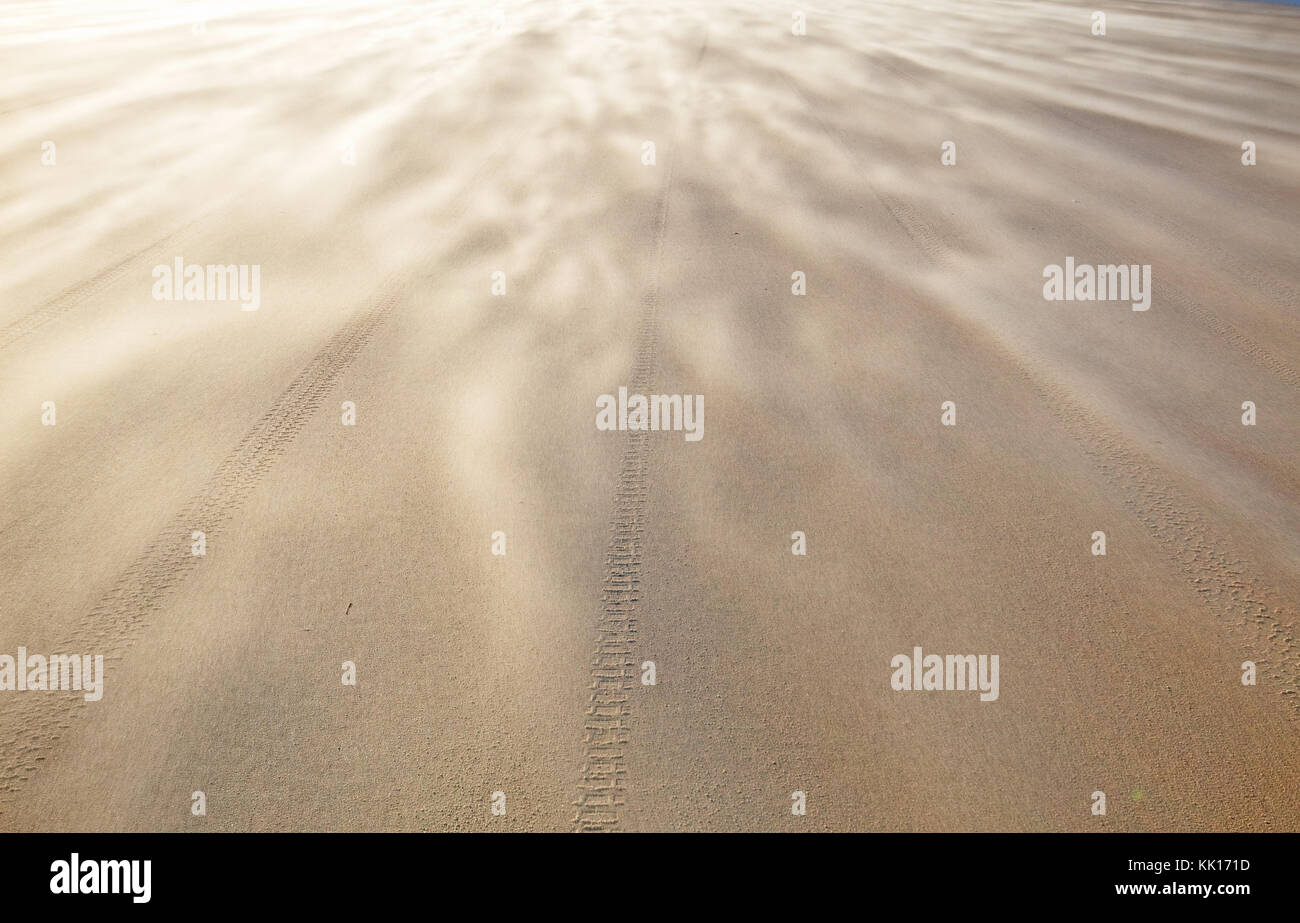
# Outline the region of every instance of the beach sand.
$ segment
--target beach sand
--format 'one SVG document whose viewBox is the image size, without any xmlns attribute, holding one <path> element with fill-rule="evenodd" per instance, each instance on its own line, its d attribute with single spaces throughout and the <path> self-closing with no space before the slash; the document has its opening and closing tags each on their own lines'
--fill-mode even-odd
<svg viewBox="0 0 1300 923">
<path fill-rule="evenodd" d="M 103 699 L 68 692 L 0 691 L 0 830 L 776 830 L 1255 831 L 1300 829 L 1300 316 L 1300 9 L 1245 2 L 1108 2 L 1104 37 L 1081 5 L 990 0 L 818 4 L 796 36 L 790 4 L 558 2 L 453 3 L 3 4 L 0 18 L 0 652 L 103 654 Z M 595 400 L 620 388 L 704 397 L 704 438 L 598 431 Z M 1065 262 L 1151 266 L 1151 304 L 1044 300 L 1043 268 Z M 925 653 L 999 655 L 999 693 L 894 690 L 892 658 Z M 260 304 L 154 299 L 154 266 L 185 263 L 260 266 Z"/>
</svg>

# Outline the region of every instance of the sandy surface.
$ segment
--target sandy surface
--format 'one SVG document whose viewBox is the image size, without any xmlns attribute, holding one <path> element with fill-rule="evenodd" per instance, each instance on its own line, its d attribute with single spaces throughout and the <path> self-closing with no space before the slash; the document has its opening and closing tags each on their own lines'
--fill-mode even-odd
<svg viewBox="0 0 1300 923">
<path fill-rule="evenodd" d="M 0 829 L 105 830 L 1293 830 L 1300 829 L 1300 412 L 1300 9 L 1251 3 L 1109 3 L 1105 38 L 1077 3 L 935 2 L 820 3 L 795 37 L 789 4 L 532 2 L 491 7 L 448 3 L 2 4 L 0 17 L 0 651 L 104 654 L 105 694 L 0 691 Z M 705 438 L 598 432 L 595 397 L 638 382 L 657 392 L 705 395 Z M 1065 261 L 1152 265 L 1152 306 L 1042 300 L 1042 269 Z M 261 266 L 261 307 L 153 299 L 151 268 L 175 260 Z M 918 645 L 928 653 L 998 653 L 1001 695 L 891 689 L 891 658 Z M 626 678 L 620 705 L 602 705 L 609 670 Z M 190 554 L 191 530 L 207 532 L 207 555 Z M 1242 141 L 1257 142 L 1258 166 L 1241 165 Z M 655 661 L 658 685 L 640 683 L 641 661 Z M 1093 531 L 1106 531 L 1108 555 L 1090 554 Z M 1258 685 L 1241 684 L 1244 660 L 1258 663 Z M 341 425 L 341 402 L 356 402 L 357 425 Z M 191 814 L 191 792 L 206 792 L 207 816 Z M 939 423 L 946 400 L 957 403 L 957 427 Z M 808 555 L 791 555 L 793 531 L 806 532 Z M 342 661 L 357 664 L 357 686 L 341 684 Z"/>
</svg>

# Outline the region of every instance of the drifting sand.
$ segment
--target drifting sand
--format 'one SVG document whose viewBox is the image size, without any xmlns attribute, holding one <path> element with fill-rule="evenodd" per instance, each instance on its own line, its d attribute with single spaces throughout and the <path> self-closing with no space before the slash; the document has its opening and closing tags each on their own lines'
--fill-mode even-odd
<svg viewBox="0 0 1300 923">
<path fill-rule="evenodd" d="M 102 702 L 54 692 L 0 692 L 0 828 L 14 830 L 573 829 L 856 830 L 1300 830 L 1300 413 L 1300 249 L 1300 9 L 1246 3 L 1109 3 L 1105 38 L 1078 4 L 966 1 L 831 3 L 807 10 L 807 36 L 792 36 L 789 4 L 588 3 L 459 4 L 257 3 L 202 5 L 19 3 L 0 6 L 0 394 L 0 652 L 102 652 L 109 663 Z M 640 377 L 655 392 L 705 395 L 705 439 L 597 432 L 594 400 Z M 151 268 L 180 256 L 190 262 L 261 265 L 261 308 L 153 300 Z M 1001 696 L 891 690 L 890 658 L 920 645 L 929 653 L 998 653 Z M 1153 306 L 1043 301 L 1042 269 L 1065 261 L 1152 265 Z M 624 728 L 606 735 L 591 709 L 598 638 L 627 643 Z M 613 624 L 623 586 L 635 597 L 635 624 Z M 191 530 L 207 532 L 207 556 L 190 555 Z M 1241 685 L 1242 661 L 1259 664 L 1259 685 Z M 1257 142 L 1258 166 L 1240 164 L 1242 141 Z M 790 554 L 792 531 L 807 533 L 808 556 Z M 791 815 L 793 790 L 807 792 L 808 816 Z M 357 663 L 357 687 L 340 684 L 342 661 Z M 1093 791 L 1108 793 L 1107 816 L 1089 813 Z M 958 426 L 939 425 L 945 400 L 957 403 Z M 1108 555 L 1089 554 L 1093 531 L 1106 531 Z M 341 426 L 341 402 L 356 402 L 357 426 Z M 1258 426 L 1240 424 L 1244 400 L 1258 405 Z M 491 792 L 507 793 L 507 815 L 490 814 Z M 807 273 L 807 295 L 789 293 L 794 270 Z M 659 684 L 631 681 L 653 659 Z"/>
</svg>

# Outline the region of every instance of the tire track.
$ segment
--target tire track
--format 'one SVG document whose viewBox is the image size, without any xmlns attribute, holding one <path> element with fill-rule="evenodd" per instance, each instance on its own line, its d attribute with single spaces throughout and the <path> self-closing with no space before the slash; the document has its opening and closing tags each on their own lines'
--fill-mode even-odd
<svg viewBox="0 0 1300 923">
<path fill-rule="evenodd" d="M 1196 299 L 1178 290 L 1162 289 L 1162 299 L 1172 302 L 1248 358 L 1262 366 L 1292 387 L 1300 388 L 1300 372 L 1211 310 L 1197 303 Z M 1300 294 L 1281 280 L 1269 278 L 1262 279 L 1231 254 L 1220 249 L 1215 251 L 1218 262 L 1241 283 L 1257 289 L 1274 301 L 1300 303 Z M 928 229 L 907 209 L 878 190 L 874 190 L 904 229 L 933 257 L 936 250 L 942 252 L 935 239 L 917 240 L 916 234 L 929 234 Z M 1027 95 L 1023 100 L 1046 117 L 1066 122 L 1090 135 L 1096 130 L 1061 107 L 1055 108 Z M 1174 238 L 1181 247 L 1193 252 L 1204 249 L 1202 241 L 1157 214 L 1148 214 L 1162 231 Z M 879 58 L 871 58 L 874 64 L 891 75 L 916 87 L 923 86 L 916 77 Z M 851 151 L 842 132 L 834 130 L 846 148 Z M 1176 171 L 1178 166 L 1166 160 L 1165 164 Z M 1076 194 L 1087 196 L 1087 190 L 1076 190 Z M 1146 147 L 1149 156 L 1160 155 Z M 808 102 L 796 85 L 795 90 Z M 823 122 L 823 129 L 833 130 Z"/>
<path fill-rule="evenodd" d="M 1217 336 L 1248 359 L 1262 367 L 1293 388 L 1300 388 L 1300 372 L 1203 304 L 1200 297 L 1188 294 L 1187 290 L 1162 284 L 1159 292 L 1161 300 L 1172 305 Z M 1190 252 L 1194 252 L 1200 243 L 1157 214 L 1147 212 L 1147 216 L 1164 232 L 1177 240 L 1179 245 Z M 1235 259 L 1219 250 L 1218 262 L 1241 282 L 1250 286 L 1249 275 Z M 1184 284 L 1203 293 L 1213 288 L 1212 282 L 1196 272 L 1192 266 L 1183 266 L 1184 274 L 1190 276 Z M 1103 252 L 1112 245 L 1097 241 L 1083 230 L 1077 237 L 1086 240 L 1089 248 L 1096 252 Z M 1101 205 L 1086 189 L 1076 189 L 1075 194 L 1094 205 Z M 1068 219 L 1057 209 L 1052 209 L 1053 214 L 1068 224 Z M 1035 103 L 1036 107 L 1050 114 L 1050 109 Z M 1271 291 L 1270 296 L 1276 300 L 1277 294 Z"/>
<path fill-rule="evenodd" d="M 639 603 L 642 589 L 642 545 L 648 485 L 648 432 L 627 431 L 610 524 L 596 645 L 591 668 L 591 693 L 584 721 L 585 753 L 574 824 L 576 832 L 607 831 L 616 827 L 625 799 L 626 768 L 625 753 L 630 727 L 630 691 L 634 688 L 637 672 L 635 653 Z M 636 393 L 647 393 L 655 364 L 658 287 L 657 277 L 642 301 L 642 315 L 631 384 Z M 667 203 L 670 181 L 666 183 L 662 202 Z M 662 237 L 662 223 L 656 233 Z"/>
<path fill-rule="evenodd" d="M 56 650 L 103 654 L 106 665 L 120 660 L 146 623 L 162 609 L 172 590 L 187 577 L 203 558 L 190 554 L 191 531 L 202 530 L 210 537 L 220 535 L 261 478 L 290 445 L 347 368 L 401 300 L 401 290 L 390 277 L 378 297 L 331 337 L 263 415 L 257 420 L 217 468 L 205 487 L 119 577 L 104 597 Z M 0 741 L 0 805 L 29 779 L 86 704 L 82 698 L 48 694 L 18 697 L 6 710 L 6 723 Z"/>
<path fill-rule="evenodd" d="M 1171 302 L 1246 357 L 1269 371 L 1282 381 L 1294 388 L 1300 389 L 1300 373 L 1295 368 L 1276 356 L 1230 323 L 1178 290 L 1163 290 L 1161 296 Z"/>
<path fill-rule="evenodd" d="M 1244 560 L 1224 549 L 1231 547 L 1199 508 L 1173 484 L 1155 460 L 1130 444 L 1099 415 L 1076 399 L 1045 372 L 1036 370 L 999 336 L 970 319 L 939 305 L 952 324 L 960 328 L 967 342 L 979 343 L 1031 388 L 1117 492 L 1122 501 L 1200 595 L 1205 606 L 1225 624 L 1232 639 L 1253 653 L 1261 676 L 1270 680 L 1300 713 L 1300 656 L 1293 605 L 1253 572 Z M 958 271 L 937 235 L 925 225 L 913 209 L 878 190 L 868 179 L 868 186 L 930 262 L 948 271 Z M 828 125 L 796 84 L 787 75 L 787 81 L 826 132 L 838 138 L 852 159 L 865 169 L 865 164 L 839 131 Z M 1294 371 L 1279 361 L 1282 372 Z"/>
<path fill-rule="evenodd" d="M 626 753 L 631 721 L 630 695 L 639 673 L 635 655 L 639 603 L 642 597 L 642 549 L 648 487 L 649 432 L 627 430 L 611 517 L 596 643 L 590 674 L 590 697 L 584 720 L 584 759 L 576 803 L 575 832 L 610 832 L 617 828 L 626 796 Z M 660 281 L 677 145 L 675 132 L 660 193 L 654 231 L 655 242 L 650 282 L 643 297 L 630 386 L 632 393 L 649 393 L 657 360 L 657 318 L 660 300 Z M 708 49 L 708 29 L 692 68 L 697 70 Z"/>
<path fill-rule="evenodd" d="M 1233 253 L 1214 243 L 1208 245 L 1204 239 L 1158 213 L 1149 213 L 1148 217 L 1152 218 L 1163 232 L 1174 238 L 1182 249 L 1193 253 L 1210 254 L 1219 267 L 1239 283 L 1256 289 L 1272 301 L 1300 305 L 1300 291 L 1279 275 L 1262 275 Z M 1141 153 L 1145 162 L 1162 166 L 1169 173 L 1191 179 L 1187 168 L 1144 139 L 1139 139 Z M 1033 107 L 1047 116 L 1069 123 L 1091 138 L 1098 135 L 1098 127 L 1070 114 L 1064 107 L 1056 108 L 1032 98 L 1026 98 Z M 1247 203 L 1248 207 L 1260 207 L 1259 196 L 1252 196 L 1256 201 Z M 1102 119 L 1118 117 L 1096 113 Z"/>
<path fill-rule="evenodd" d="M 1225 624 L 1232 640 L 1251 653 L 1262 677 L 1271 680 L 1300 712 L 1300 649 L 1296 642 L 1295 614 L 1286 600 L 1253 572 L 1247 562 L 1227 550 L 1231 545 L 1219 535 L 1204 513 L 1171 483 L 1154 459 L 1130 445 L 1088 408 L 1073 399 L 1063 388 L 1016 360 L 1016 372 L 1041 395 L 1070 436 L 1083 447 L 1085 453 L 1119 491 L 1125 505 L 1162 548 L 1201 597 L 1203 604 Z"/>
<path fill-rule="evenodd" d="M 175 587 L 186 579 L 199 559 L 190 553 L 191 532 L 197 529 L 209 536 L 219 536 L 259 481 L 291 444 L 351 363 L 402 301 L 405 280 L 430 278 L 416 269 L 390 274 L 376 289 L 379 293 L 327 340 L 269 408 L 246 432 L 218 466 L 206 485 L 118 578 L 98 604 L 55 650 L 104 654 L 105 666 L 121 661 L 151 616 L 159 615 Z M 6 804 L 47 758 L 87 704 L 80 696 L 68 698 L 52 694 L 18 697 L 4 712 L 4 724 L 0 729 L 0 818 L 6 814 Z M 502 156 L 517 147 L 518 138 L 504 138 L 493 146 L 448 203 L 447 226 L 458 226 L 480 181 L 496 169 Z M 124 261 L 171 241 L 196 221 Z"/>
<path fill-rule="evenodd" d="M 898 225 L 929 261 L 940 268 L 951 270 L 955 268 L 948 249 L 941 238 L 922 220 L 911 205 L 881 189 L 870 177 L 870 164 L 864 162 L 842 130 L 829 124 L 821 115 L 816 104 L 788 74 L 782 71 L 785 81 L 803 103 L 802 111 L 811 115 L 825 134 L 837 140 L 840 146 L 850 157 L 859 168 L 860 173 L 873 195 L 884 207 Z M 897 76 L 903 76 L 887 65 L 880 63 L 881 68 Z"/>
<path fill-rule="evenodd" d="M 1158 213 L 1145 213 L 1162 232 L 1174 239 L 1180 248 L 1189 253 L 1214 253 L 1213 261 L 1240 285 L 1255 289 L 1274 302 L 1300 304 L 1300 293 L 1278 277 L 1262 277 L 1229 251 L 1221 247 L 1206 247 L 1204 240 Z M 1175 303 L 1194 319 L 1248 358 L 1262 366 L 1292 387 L 1300 387 L 1300 372 L 1271 353 L 1264 347 L 1191 296 L 1177 290 L 1163 290 L 1162 297 Z M 1029 104 L 1045 115 L 1063 120 L 1091 134 L 1096 130 L 1066 113 L 1029 98 Z M 1164 161 L 1173 172 L 1182 172 L 1178 165 Z M 1076 190 L 1077 194 L 1096 201 L 1086 190 Z M 1148 158 L 1156 157 L 1146 146 Z"/>
<path fill-rule="evenodd" d="M 32 311 L 0 329 L 0 352 L 19 340 L 63 315 L 104 290 L 123 277 L 146 257 L 155 254 L 180 241 L 185 234 L 207 217 L 205 213 L 150 244 L 131 253 L 94 276 L 80 282 L 48 300 Z"/>
</svg>

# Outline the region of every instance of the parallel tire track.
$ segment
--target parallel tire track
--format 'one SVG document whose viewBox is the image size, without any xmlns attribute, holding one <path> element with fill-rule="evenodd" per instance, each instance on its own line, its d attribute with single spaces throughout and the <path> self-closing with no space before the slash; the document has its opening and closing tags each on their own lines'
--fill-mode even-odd
<svg viewBox="0 0 1300 923">
<path fill-rule="evenodd" d="M 190 553 L 192 531 L 199 530 L 210 536 L 219 536 L 261 478 L 287 449 L 338 380 L 403 298 L 403 280 L 414 276 L 396 272 L 375 289 L 378 294 L 327 341 L 219 465 L 205 487 L 119 577 L 99 603 L 61 646 L 62 651 L 102 653 L 106 666 L 121 659 L 150 617 L 160 613 L 173 588 L 184 580 L 199 559 Z M 48 756 L 86 704 L 81 697 L 23 696 L 5 709 L 0 730 L 0 818 L 6 813 L 6 804 Z M 495 145 L 449 203 L 448 227 L 466 212 L 470 194 L 513 147 L 507 138 Z M 153 249 L 172 241 L 200 219 L 122 261 L 127 264 Z"/>
<path fill-rule="evenodd" d="M 1258 363 L 1292 387 L 1300 388 L 1300 372 L 1192 297 L 1168 288 L 1162 290 L 1162 298 L 1172 302 L 1251 360 Z M 1275 301 L 1300 304 L 1300 297 L 1294 289 L 1277 279 L 1261 279 L 1230 254 L 1219 250 L 1215 259 L 1241 283 L 1255 287 Z M 923 223 L 915 219 L 906 205 L 873 188 L 875 192 L 898 222 L 931 259 L 941 258 L 944 251 L 941 244 Z M 1061 108 L 1055 108 L 1030 97 L 1025 97 L 1026 102 L 1047 117 L 1061 119 L 1091 134 L 1094 129 Z M 1185 248 L 1194 251 L 1204 242 L 1158 215 L 1150 215 L 1164 231 L 1174 237 Z M 888 73 L 915 86 L 922 86 L 916 78 L 882 59 L 874 58 L 872 62 Z M 833 131 L 847 150 L 852 151 L 842 133 L 821 122 L 825 131 Z M 808 102 L 796 85 L 795 90 Z"/>
<path fill-rule="evenodd" d="M 165 236 L 142 248 L 131 253 L 94 276 L 80 282 L 48 300 L 35 309 L 0 329 L 0 350 L 6 349 L 20 339 L 51 322 L 106 289 L 139 265 L 147 257 L 158 254 L 177 242 L 192 228 L 202 220 L 203 216 L 190 221 Z"/>
<path fill-rule="evenodd" d="M 1300 390 L 1300 373 L 1295 368 L 1271 353 L 1267 349 L 1213 312 L 1197 303 L 1194 299 L 1179 292 L 1166 290 L 1161 295 L 1182 309 L 1189 315 L 1249 359 L 1271 372 L 1278 378 L 1292 387 Z"/>
<path fill-rule="evenodd" d="M 160 612 L 172 589 L 184 580 L 202 558 L 191 555 L 191 531 L 201 530 L 209 537 L 220 535 L 258 482 L 293 441 L 344 372 L 400 301 L 401 291 L 390 279 L 378 297 L 331 337 L 222 462 L 204 488 L 121 575 L 87 617 L 56 650 L 104 654 L 106 665 L 120 659 L 149 618 Z M 86 703 L 80 698 L 52 694 L 20 696 L 5 709 L 5 724 L 0 737 L 0 796 L 12 797 L 43 761 Z"/>
<path fill-rule="evenodd" d="M 1224 550 L 1230 545 L 1218 534 L 1204 513 L 1175 487 L 1154 459 L 1128 444 L 1124 437 L 1047 375 L 1034 369 L 997 335 L 968 318 L 942 308 L 954 324 L 964 329 L 969 342 L 981 342 L 1043 399 L 1045 405 L 1115 489 L 1124 503 L 1199 593 L 1206 606 L 1224 623 L 1233 639 L 1253 653 L 1262 675 L 1272 681 L 1298 711 L 1300 707 L 1300 656 L 1293 606 L 1250 570 L 1246 562 Z M 876 196 L 931 263 L 950 271 L 956 270 L 939 237 L 910 208 L 868 184 Z M 795 83 L 788 81 L 826 132 L 839 139 L 851 157 L 861 164 L 860 157 L 839 131 L 828 125 Z M 1294 381 L 1294 370 L 1276 360 L 1265 365 L 1285 380 Z M 1254 344 L 1243 336 L 1233 344 L 1243 349 Z M 1268 355 L 1258 348 L 1251 353 L 1257 358 Z"/>
<path fill-rule="evenodd" d="M 1001 348 L 1021 377 L 1042 396 L 1056 417 L 1101 472 L 1117 488 L 1125 504 L 1200 595 L 1204 604 L 1224 623 L 1231 638 L 1259 664 L 1261 677 L 1271 680 L 1296 709 L 1300 709 L 1300 649 L 1297 645 L 1295 615 L 1290 604 L 1253 572 L 1246 562 L 1226 550 L 1229 546 L 1198 507 L 1171 484 L 1154 459 L 1130 445 L 1093 412 L 1070 397 L 1063 388 L 1031 370 Z"/>
</svg>

